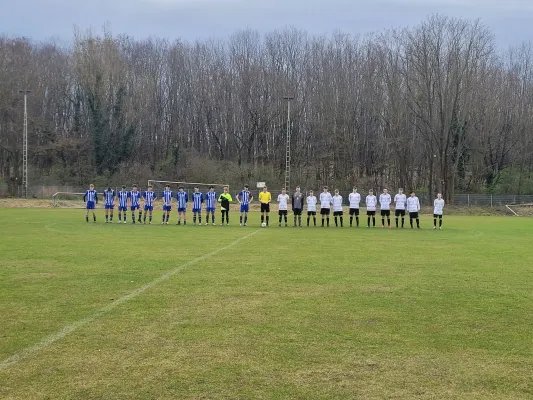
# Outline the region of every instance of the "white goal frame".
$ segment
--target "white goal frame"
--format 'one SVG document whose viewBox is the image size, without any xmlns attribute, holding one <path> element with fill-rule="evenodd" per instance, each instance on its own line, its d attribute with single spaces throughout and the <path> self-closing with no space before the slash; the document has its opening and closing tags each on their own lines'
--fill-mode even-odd
<svg viewBox="0 0 533 400">
<path fill-rule="evenodd" d="M 520 215 L 511 208 L 512 207 L 533 207 L 533 203 L 516 203 L 514 204 L 509 204 L 504 206 L 512 213 L 513 213 L 514 216 L 520 217 L 522 215 Z"/>
<path fill-rule="evenodd" d="M 52 206 L 55 207 L 53 208 L 58 207 L 58 195 L 75 195 L 84 196 L 85 194 L 85 192 L 81 193 L 75 192 L 56 192 L 52 197 Z M 85 207 L 81 207 L 79 208 L 83 208 Z"/>
<path fill-rule="evenodd" d="M 228 184 L 214 183 L 205 183 L 185 182 L 181 182 L 153 180 L 148 180 L 148 186 L 152 185 L 152 187 L 154 183 L 161 184 L 170 184 L 179 186 L 182 185 L 186 185 L 190 186 L 199 185 L 206 186 L 204 187 L 213 186 L 224 187 L 224 186 L 228 187 L 228 193 L 230 187 Z"/>
</svg>

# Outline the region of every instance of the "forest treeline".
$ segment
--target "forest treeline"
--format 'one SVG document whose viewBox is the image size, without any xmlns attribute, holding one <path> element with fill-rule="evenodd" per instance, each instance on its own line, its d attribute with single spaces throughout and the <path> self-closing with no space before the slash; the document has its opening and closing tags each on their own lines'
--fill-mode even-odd
<svg viewBox="0 0 533 400">
<path fill-rule="evenodd" d="M 31 89 L 28 101 L 30 183 L 84 185 L 91 180 L 100 185 L 144 182 L 147 178 L 225 183 L 235 186 L 264 180 L 272 186 L 284 184 L 287 105 L 284 96 L 295 96 L 291 104 L 292 182 L 310 188 L 326 184 L 346 189 L 356 184 L 361 188 L 401 187 L 434 193 L 441 190 L 449 200 L 455 191 L 533 193 L 533 48 L 530 42 L 504 51 L 497 50 L 492 32 L 480 22 L 434 15 L 413 28 L 386 31 L 363 37 L 339 33 L 324 37 L 291 28 L 262 35 L 252 30 L 238 31 L 225 40 L 210 39 L 192 42 L 154 38 L 139 40 L 104 29 L 101 34 L 76 30 L 71 46 L 0 35 L 0 180 L 14 188 L 21 182 L 23 101 L 18 89 Z"/>
</svg>

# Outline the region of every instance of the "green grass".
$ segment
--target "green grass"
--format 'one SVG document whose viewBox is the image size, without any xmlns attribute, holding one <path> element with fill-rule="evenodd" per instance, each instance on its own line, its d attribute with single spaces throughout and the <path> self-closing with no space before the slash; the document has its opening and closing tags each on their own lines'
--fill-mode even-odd
<svg viewBox="0 0 533 400">
<path fill-rule="evenodd" d="M 98 224 L 86 224 L 81 210 L 36 210 L 0 209 L 2 228 L 0 248 L 0 363 L 83 319 L 90 319 L 71 333 L 14 363 L 0 367 L 0 399 L 529 399 L 533 397 L 533 256 L 530 218 L 447 216 L 443 231 L 432 231 L 430 216 L 422 216 L 423 230 L 342 229 L 255 227 L 259 214 L 251 215 L 252 226 L 240 228 L 233 212 L 233 227 L 159 226 L 160 212 L 152 226 L 105 224 L 100 211 Z M 175 274 L 104 313 L 98 311 L 176 268 Z M 229 245 L 232 245 L 212 256 L 208 254 Z M 204 255 L 202 261 L 184 264 Z"/>
</svg>

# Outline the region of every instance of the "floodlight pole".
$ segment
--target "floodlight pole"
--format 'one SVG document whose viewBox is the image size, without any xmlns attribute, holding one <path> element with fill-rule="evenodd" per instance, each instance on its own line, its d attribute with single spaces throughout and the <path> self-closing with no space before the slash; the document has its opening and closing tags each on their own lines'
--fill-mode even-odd
<svg viewBox="0 0 533 400">
<path fill-rule="evenodd" d="M 287 191 L 290 191 L 290 176 L 291 154 L 291 145 L 290 147 L 291 139 L 291 129 L 290 110 L 290 106 L 291 102 L 294 98 L 294 96 L 284 96 L 282 99 L 287 100 L 287 122 L 286 145 L 286 162 L 285 177 L 285 181 L 284 186 Z"/>
<path fill-rule="evenodd" d="M 23 174 L 22 181 L 22 197 L 27 199 L 28 191 L 28 142 L 27 109 L 27 96 L 32 90 L 19 90 L 19 94 L 20 93 L 24 94 L 24 106 L 23 129 L 23 165 L 22 169 Z"/>
</svg>

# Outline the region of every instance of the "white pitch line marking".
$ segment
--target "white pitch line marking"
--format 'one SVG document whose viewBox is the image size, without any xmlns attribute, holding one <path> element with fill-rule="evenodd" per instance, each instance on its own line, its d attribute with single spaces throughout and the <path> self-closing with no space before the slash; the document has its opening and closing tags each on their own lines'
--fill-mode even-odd
<svg viewBox="0 0 533 400">
<path fill-rule="evenodd" d="M 149 283 L 116 300 L 90 315 L 84 318 L 66 326 L 58 332 L 51 335 L 45 338 L 39 342 L 23 349 L 4 360 L 0 362 L 0 370 L 5 370 L 45 348 L 46 348 L 65 337 L 76 330 L 90 323 L 121 305 L 134 298 L 151 288 L 177 274 L 189 266 L 209 258 L 236 245 L 242 241 L 247 239 L 260 231 L 260 228 L 249 234 L 236 240 L 225 246 L 190 261 L 184 263 L 155 279 Z"/>
</svg>

